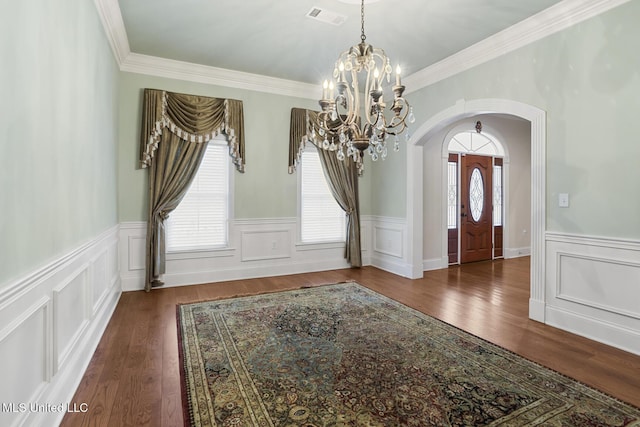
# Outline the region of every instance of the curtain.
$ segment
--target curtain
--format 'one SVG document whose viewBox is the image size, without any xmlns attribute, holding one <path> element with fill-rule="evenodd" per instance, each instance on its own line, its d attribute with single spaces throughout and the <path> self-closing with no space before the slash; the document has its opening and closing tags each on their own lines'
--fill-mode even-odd
<svg viewBox="0 0 640 427">
<path fill-rule="evenodd" d="M 291 113 L 288 169 L 290 174 L 295 171 L 306 142 L 311 142 L 317 146 L 320 159 L 325 177 L 334 198 L 347 215 L 347 229 L 345 253 L 345 257 L 352 267 L 358 267 L 362 266 L 360 232 L 360 216 L 358 186 L 358 167 L 349 157 L 342 161 L 338 160 L 335 153 L 324 149 L 314 139 L 312 120 L 317 113 L 313 111 L 299 108 L 292 108 Z"/>
<path fill-rule="evenodd" d="M 347 225 L 345 253 L 345 257 L 352 267 L 362 267 L 360 232 L 360 216 L 358 186 L 358 169 L 356 164 L 349 157 L 342 161 L 337 159 L 335 153 L 327 150 L 318 149 L 318 151 L 324 174 L 332 194 L 337 202 L 347 215 Z"/>
<path fill-rule="evenodd" d="M 288 173 L 290 174 L 294 173 L 299 162 L 301 154 L 304 149 L 305 143 L 310 140 L 309 136 L 310 132 L 309 123 L 309 110 L 300 108 L 291 108 L 290 129 L 289 154 Z"/>
<path fill-rule="evenodd" d="M 145 88 L 144 96 L 140 151 L 139 157 L 140 167 L 149 169 L 148 221 L 147 228 L 145 290 L 150 291 L 152 287 L 163 285 L 161 277 L 165 272 L 165 232 L 164 221 L 181 201 L 196 173 L 207 147 L 206 143 L 220 134 L 226 134 L 229 146 L 229 152 L 238 171 L 244 172 L 244 134 L 242 101 L 221 99 L 173 93 Z"/>
</svg>

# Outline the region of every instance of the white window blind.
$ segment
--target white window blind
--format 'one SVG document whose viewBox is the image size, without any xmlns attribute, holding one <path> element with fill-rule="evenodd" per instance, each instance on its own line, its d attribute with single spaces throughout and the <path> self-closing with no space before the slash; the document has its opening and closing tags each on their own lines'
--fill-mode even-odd
<svg viewBox="0 0 640 427">
<path fill-rule="evenodd" d="M 300 169 L 301 177 L 301 193 L 300 197 L 301 209 L 301 242 L 306 243 L 313 243 L 345 241 L 345 224 L 346 220 L 344 212 L 335 200 L 326 182 L 318 154 L 315 150 L 307 148 L 302 154 Z"/>
<path fill-rule="evenodd" d="M 226 144 L 221 144 L 213 140 L 208 146 L 198 171 L 185 196 L 176 209 L 170 214 L 166 224 L 166 245 L 168 251 L 174 251 L 223 247 L 227 245 L 228 237 L 227 229 L 229 206 L 229 168 L 230 161 Z"/>
</svg>

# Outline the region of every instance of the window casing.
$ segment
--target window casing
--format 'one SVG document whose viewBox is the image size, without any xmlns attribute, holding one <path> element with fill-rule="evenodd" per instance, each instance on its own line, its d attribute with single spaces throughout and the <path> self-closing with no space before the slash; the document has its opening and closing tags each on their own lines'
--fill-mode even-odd
<svg viewBox="0 0 640 427">
<path fill-rule="evenodd" d="M 195 250 L 217 249 L 228 247 L 228 227 L 230 215 L 231 197 L 231 161 L 229 157 L 226 140 L 217 139 L 209 142 L 204 156 L 195 177 L 183 199 L 175 210 L 169 214 L 166 224 L 166 246 L 168 252 L 177 252 Z"/>
<path fill-rule="evenodd" d="M 299 199 L 300 235 L 300 242 L 304 244 L 340 242 L 344 242 L 346 234 L 346 215 L 335 200 L 325 179 L 318 153 L 314 147 L 307 146 L 302 154 L 299 169 Z"/>
</svg>

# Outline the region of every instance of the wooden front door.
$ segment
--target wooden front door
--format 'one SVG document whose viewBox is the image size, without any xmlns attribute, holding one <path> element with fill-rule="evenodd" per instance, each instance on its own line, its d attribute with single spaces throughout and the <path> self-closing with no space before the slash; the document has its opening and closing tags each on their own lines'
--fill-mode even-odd
<svg viewBox="0 0 640 427">
<path fill-rule="evenodd" d="M 493 239 L 492 224 L 492 157 L 473 155 L 463 155 L 461 161 L 460 226 L 460 262 L 465 263 L 492 259 L 492 243 Z"/>
</svg>

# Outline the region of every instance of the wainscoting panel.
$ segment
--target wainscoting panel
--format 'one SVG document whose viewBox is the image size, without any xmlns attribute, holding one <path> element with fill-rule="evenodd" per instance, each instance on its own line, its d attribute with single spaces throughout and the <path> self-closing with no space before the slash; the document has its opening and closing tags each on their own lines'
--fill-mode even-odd
<svg viewBox="0 0 640 427">
<path fill-rule="evenodd" d="M 546 314 L 546 323 L 634 353 L 640 354 L 640 275 L 640 242 L 560 234 L 556 233 L 547 233 Z"/>
<path fill-rule="evenodd" d="M 83 245 L 27 276 L 5 287 L 0 293 L 0 401 L 0 426 L 52 426 L 58 424 L 71 404 L 71 400 L 116 305 L 121 293 L 118 262 L 118 237 L 119 227 L 115 226 Z"/>
<path fill-rule="evenodd" d="M 411 267 L 410 252 L 408 246 L 408 239 L 406 239 L 407 227 L 406 219 L 402 218 L 373 216 L 370 218 L 372 247 L 371 264 L 379 268 L 404 277 L 411 277 L 412 271 Z"/>
<path fill-rule="evenodd" d="M 403 258 L 403 229 L 400 227 L 391 228 L 387 226 L 374 225 L 374 251 L 380 254 L 387 255 L 398 258 Z"/>
<path fill-rule="evenodd" d="M 263 219 L 237 219 L 232 222 L 229 232 L 229 248 L 206 251 L 193 251 L 167 254 L 167 272 L 164 276 L 165 286 L 179 286 L 204 283 L 336 269 L 350 268 L 344 257 L 344 243 L 310 244 L 298 243 L 298 224 L 296 218 L 267 218 Z M 397 274 L 406 275 L 407 263 L 403 256 L 407 253 L 404 236 L 407 231 L 403 219 L 361 216 L 361 240 L 363 265 L 374 265 Z M 122 288 L 126 291 L 142 290 L 144 286 L 144 271 L 146 222 L 127 222 L 120 225 L 120 255 Z M 373 248 L 375 238 L 371 235 L 377 228 L 384 236 L 384 245 L 378 253 Z"/>
<path fill-rule="evenodd" d="M 91 317 L 95 316 L 103 306 L 106 298 L 108 298 L 113 287 L 120 281 L 119 274 L 118 246 L 115 242 L 90 261 L 91 271 L 91 283 L 93 283 L 93 287 L 89 287 L 89 290 L 92 295 L 92 304 Z"/>
<path fill-rule="evenodd" d="M 38 401 L 46 387 L 50 377 L 50 365 L 49 361 L 51 337 L 48 332 L 50 328 L 50 299 L 43 297 L 28 308 L 15 320 L 0 330 L 0 377 L 2 381 L 0 388 L 0 403 L 4 405 L 9 403 L 0 410 L 0 425 L 7 426 L 24 419 L 26 415 L 20 405 L 31 402 Z"/>
<path fill-rule="evenodd" d="M 558 281 L 557 298 L 566 301 L 635 318 L 640 319 L 640 286 L 640 263 L 621 262 L 589 256 L 579 256 L 559 252 L 557 261 L 558 267 Z"/>
<path fill-rule="evenodd" d="M 105 250 L 91 260 L 90 264 L 89 279 L 94 285 L 93 287 L 88 287 L 88 293 L 87 297 L 89 300 L 90 308 L 89 316 L 92 316 L 99 309 L 100 303 L 105 296 L 110 281 L 104 278 L 106 278 L 110 252 Z"/>
<path fill-rule="evenodd" d="M 146 223 L 145 226 L 145 231 L 142 236 L 138 235 L 128 236 L 127 242 L 128 246 L 128 252 L 129 256 L 127 260 L 127 264 L 128 270 L 132 271 L 137 270 L 144 270 L 145 266 L 145 248 L 146 243 L 145 239 L 146 233 Z"/>
<path fill-rule="evenodd" d="M 66 282 L 54 287 L 53 292 L 54 311 L 53 318 L 53 330 L 55 347 L 54 350 L 54 373 L 58 371 L 62 365 L 88 325 L 89 319 L 87 307 L 88 293 L 88 283 L 87 279 L 89 266 L 86 264 Z"/>
<path fill-rule="evenodd" d="M 283 229 L 281 230 L 268 230 L 252 231 L 246 230 L 241 232 L 241 261 L 253 261 L 283 258 L 292 258 L 292 239 L 290 230 Z"/>
<path fill-rule="evenodd" d="M 229 231 L 229 247 L 215 250 L 190 251 L 167 254 L 166 273 L 163 278 L 166 286 L 177 286 L 279 275 L 344 268 L 349 267 L 344 258 L 344 244 L 303 245 L 296 243 L 298 234 L 296 218 L 267 218 L 265 219 L 239 219 L 232 221 Z M 140 290 L 144 288 L 144 270 L 146 227 L 146 222 L 131 222 L 120 224 L 120 253 L 122 269 L 121 274 L 123 290 L 128 291 Z"/>
</svg>

